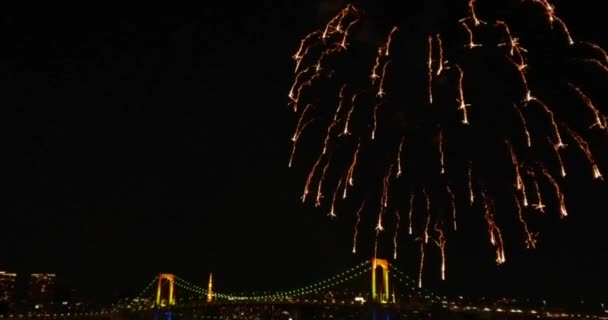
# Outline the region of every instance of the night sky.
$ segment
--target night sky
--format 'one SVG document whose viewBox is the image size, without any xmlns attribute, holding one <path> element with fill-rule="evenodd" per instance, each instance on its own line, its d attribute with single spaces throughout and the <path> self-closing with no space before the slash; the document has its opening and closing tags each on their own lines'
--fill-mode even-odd
<svg viewBox="0 0 608 320">
<path fill-rule="evenodd" d="M 1 129 L 4 137 L 0 239 L 0 270 L 19 272 L 53 272 L 84 295 L 106 299 L 135 294 L 159 272 L 169 272 L 202 285 L 213 271 L 219 291 L 290 288 L 329 276 L 370 257 L 365 253 L 351 254 L 352 213 L 343 219 L 329 220 L 325 213 L 299 201 L 308 167 L 287 168 L 290 138 L 295 122 L 286 97 L 293 78 L 293 56 L 303 36 L 321 26 L 344 5 L 338 1 L 259 1 L 255 4 L 205 2 L 205 8 L 189 12 L 128 15 L 117 14 L 103 15 L 88 11 L 76 15 L 21 12 L 2 13 L 0 28 Z M 588 184 L 568 193 L 573 205 L 566 220 L 553 219 L 543 228 L 538 250 L 526 251 L 510 243 L 506 264 L 497 268 L 485 238 L 470 238 L 454 244 L 448 263 L 448 281 L 441 282 L 435 269 L 430 265 L 426 282 L 431 289 L 449 294 L 607 299 L 604 261 L 607 257 L 605 198 L 608 194 L 607 185 L 588 180 Z M 608 34 L 603 25 L 601 3 L 589 1 L 583 6 L 555 0 L 558 15 L 567 23 L 573 35 L 608 47 Z M 448 8 L 437 0 L 403 14 L 390 8 L 363 4 L 379 25 L 410 18 L 409 28 L 426 28 L 436 16 L 435 8 Z M 416 272 L 418 255 L 403 255 L 394 263 L 407 272 Z M 608 174 L 608 162 L 599 164 Z"/>
</svg>

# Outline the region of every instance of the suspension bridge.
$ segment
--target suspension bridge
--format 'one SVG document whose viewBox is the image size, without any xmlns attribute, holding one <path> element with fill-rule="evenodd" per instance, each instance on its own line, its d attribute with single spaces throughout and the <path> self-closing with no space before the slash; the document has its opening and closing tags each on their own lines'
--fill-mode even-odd
<svg viewBox="0 0 608 320">
<path fill-rule="evenodd" d="M 145 319 L 165 320 L 182 319 L 289 319 L 295 320 L 322 317 L 327 318 L 369 314 L 371 318 L 394 319 L 396 315 L 417 314 L 424 318 L 432 309 L 447 303 L 445 298 L 423 288 L 419 288 L 414 280 L 386 260 L 374 258 L 363 262 L 325 279 L 307 285 L 285 290 L 267 292 L 233 293 L 214 289 L 213 275 L 209 275 L 209 282 L 204 286 L 195 284 L 174 274 L 164 273 L 158 275 L 135 297 L 121 299 L 105 312 L 114 315 L 111 319 L 117 319 L 116 314 L 122 314 L 124 319 L 131 319 L 133 314 L 148 315 Z"/>
</svg>

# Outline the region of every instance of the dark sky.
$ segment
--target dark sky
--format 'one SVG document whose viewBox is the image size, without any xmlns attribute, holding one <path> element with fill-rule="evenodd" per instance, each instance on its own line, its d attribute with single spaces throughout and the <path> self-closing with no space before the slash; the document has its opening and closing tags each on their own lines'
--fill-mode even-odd
<svg viewBox="0 0 608 320">
<path fill-rule="evenodd" d="M 323 212 L 299 203 L 306 167 L 287 169 L 294 118 L 287 105 L 287 93 L 293 77 L 293 56 L 302 36 L 322 26 L 341 4 L 334 1 L 262 1 L 255 4 L 211 3 L 192 13 L 133 15 L 87 13 L 54 15 L 19 12 L 1 15 L 0 83 L 2 132 L 4 137 L 2 223 L 0 227 L 0 270 L 23 272 L 54 272 L 79 291 L 105 297 L 134 294 L 159 272 L 171 272 L 194 282 L 205 282 L 209 272 L 215 273 L 219 289 L 263 289 L 298 286 L 344 269 L 370 256 L 350 254 L 352 217 L 331 221 Z M 484 249 L 455 244 L 448 266 L 449 280 L 440 282 L 431 266 L 427 283 L 433 289 L 449 294 L 533 296 L 606 298 L 604 262 L 608 257 L 604 231 L 608 224 L 602 200 L 608 195 L 606 185 L 590 182 L 589 186 L 568 193 L 572 200 L 571 218 L 549 224 L 536 251 L 516 253 L 506 264 L 497 268 L 483 238 L 478 245 Z M 566 1 L 555 1 L 558 15 L 564 19 L 573 34 L 608 47 L 606 28 L 602 28 L 602 11 L 596 1 L 568 8 Z M 437 0 L 427 7 L 416 7 L 403 14 L 386 7 L 364 6 L 380 25 L 409 18 L 405 25 L 426 30 L 445 5 Z M 415 271 L 419 257 L 403 255 L 395 263 L 405 270 Z M 599 164 L 608 173 L 608 163 Z"/>
</svg>

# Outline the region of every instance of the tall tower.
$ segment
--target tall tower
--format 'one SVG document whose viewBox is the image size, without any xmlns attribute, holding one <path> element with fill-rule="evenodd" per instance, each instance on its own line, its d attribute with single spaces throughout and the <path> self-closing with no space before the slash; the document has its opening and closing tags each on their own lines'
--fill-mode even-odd
<svg viewBox="0 0 608 320">
<path fill-rule="evenodd" d="M 158 306 L 175 305 L 174 287 L 175 277 L 173 274 L 160 274 L 158 277 L 156 304 Z M 167 300 L 162 298 L 162 292 L 163 282 L 168 282 L 169 288 L 169 295 Z"/>
<path fill-rule="evenodd" d="M 372 260 L 372 301 L 381 303 L 383 304 L 389 302 L 389 297 L 390 293 L 389 288 L 388 262 L 387 260 L 374 258 Z M 382 267 L 382 282 L 383 286 L 379 289 L 381 289 L 379 294 L 377 288 L 377 281 L 376 271 L 377 267 Z"/>
<path fill-rule="evenodd" d="M 207 302 L 210 303 L 213 301 L 213 286 L 212 277 L 212 273 L 210 273 L 209 278 L 207 294 Z"/>
</svg>

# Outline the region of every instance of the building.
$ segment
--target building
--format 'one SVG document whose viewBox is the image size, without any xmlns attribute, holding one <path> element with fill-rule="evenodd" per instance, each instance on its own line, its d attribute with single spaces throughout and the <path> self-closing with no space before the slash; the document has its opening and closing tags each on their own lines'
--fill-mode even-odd
<svg viewBox="0 0 608 320">
<path fill-rule="evenodd" d="M 0 315 L 7 314 L 11 308 L 14 304 L 16 299 L 16 291 L 15 286 L 16 282 L 17 274 L 0 271 Z"/>
<path fill-rule="evenodd" d="M 28 285 L 27 292 L 27 299 L 29 304 L 34 305 L 34 309 L 48 309 L 49 305 L 54 301 L 56 275 L 48 273 L 34 273 L 36 274 L 31 274 Z"/>
<path fill-rule="evenodd" d="M 16 273 L 8 273 L 0 270 L 0 302 L 9 303 L 15 301 L 15 286 L 17 275 Z"/>
</svg>

